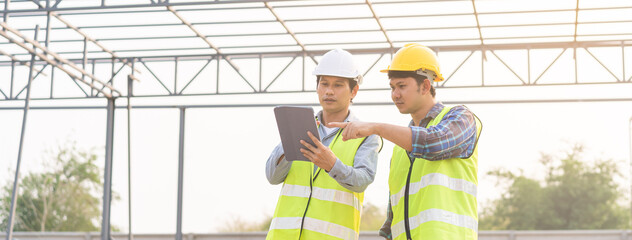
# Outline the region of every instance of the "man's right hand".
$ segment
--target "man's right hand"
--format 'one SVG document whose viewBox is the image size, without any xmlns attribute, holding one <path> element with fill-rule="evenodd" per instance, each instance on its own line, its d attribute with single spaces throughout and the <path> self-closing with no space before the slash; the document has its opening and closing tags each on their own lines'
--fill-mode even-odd
<svg viewBox="0 0 632 240">
<path fill-rule="evenodd" d="M 343 141 L 347 141 L 347 140 L 359 138 L 366 137 L 373 134 L 377 134 L 377 129 L 376 131 L 377 123 L 363 122 L 332 122 L 327 124 L 329 128 L 330 127 L 334 127 L 343 128 L 343 130 L 341 134 L 343 138 Z"/>
</svg>

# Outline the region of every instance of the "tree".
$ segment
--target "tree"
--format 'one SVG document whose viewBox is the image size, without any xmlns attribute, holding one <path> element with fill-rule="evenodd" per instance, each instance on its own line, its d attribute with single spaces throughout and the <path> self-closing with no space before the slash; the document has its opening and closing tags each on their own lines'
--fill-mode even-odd
<svg viewBox="0 0 632 240">
<path fill-rule="evenodd" d="M 565 157 L 557 161 L 550 155 L 543 155 L 540 162 L 546 168 L 546 176 L 544 182 L 529 178 L 522 174 L 518 175 L 506 170 L 495 170 L 487 173 L 509 184 L 507 191 L 489 207 L 485 208 L 481 215 L 479 226 L 481 230 L 541 230 L 564 229 L 622 229 L 629 228 L 629 210 L 619 204 L 623 198 L 622 194 L 613 177 L 622 175 L 613 161 L 598 160 L 593 164 L 582 162 L 580 156 L 583 152 L 582 145 L 575 145 Z"/>
<path fill-rule="evenodd" d="M 77 149 L 76 144 L 72 143 L 59 148 L 57 152 L 52 154 L 52 161 L 48 161 L 45 172 L 39 173 L 32 172 L 21 178 L 15 215 L 14 231 L 98 231 L 101 213 L 100 208 L 101 200 L 98 196 L 102 193 L 101 170 L 95 163 L 98 156 L 92 151 Z M 11 180 L 2 190 L 0 201 L 0 227 L 5 230 L 7 226 L 13 184 Z"/>
<path fill-rule="evenodd" d="M 370 202 L 366 202 L 363 207 L 361 215 L 360 228 L 361 231 L 375 231 L 379 230 L 382 226 L 386 219 L 386 209 L 378 207 Z"/>
</svg>

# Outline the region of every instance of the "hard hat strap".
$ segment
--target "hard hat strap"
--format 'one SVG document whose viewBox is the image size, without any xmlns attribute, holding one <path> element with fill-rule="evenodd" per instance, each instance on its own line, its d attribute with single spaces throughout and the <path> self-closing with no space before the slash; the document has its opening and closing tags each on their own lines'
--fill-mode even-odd
<svg viewBox="0 0 632 240">
<path fill-rule="evenodd" d="M 433 80 L 438 76 L 434 72 L 430 70 L 419 69 L 415 71 L 416 74 L 427 78 L 428 79 Z"/>
</svg>

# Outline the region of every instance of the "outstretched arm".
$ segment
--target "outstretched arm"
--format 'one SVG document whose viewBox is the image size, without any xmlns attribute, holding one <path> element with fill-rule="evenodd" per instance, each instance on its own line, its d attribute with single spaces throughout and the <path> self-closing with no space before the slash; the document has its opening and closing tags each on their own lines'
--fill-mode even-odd
<svg viewBox="0 0 632 240">
<path fill-rule="evenodd" d="M 361 122 L 332 122 L 327 125 L 330 127 L 335 127 L 344 128 L 342 135 L 344 141 L 351 139 L 360 138 L 375 134 L 381 136 L 381 137 L 390 141 L 408 151 L 412 151 L 412 128 L 383 123 Z"/>
</svg>

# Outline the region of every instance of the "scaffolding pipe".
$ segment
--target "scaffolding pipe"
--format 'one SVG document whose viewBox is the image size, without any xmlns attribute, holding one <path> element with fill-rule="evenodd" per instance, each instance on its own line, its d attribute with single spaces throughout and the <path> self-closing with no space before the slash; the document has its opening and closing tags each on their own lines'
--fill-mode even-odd
<svg viewBox="0 0 632 240">
<path fill-rule="evenodd" d="M 113 151 L 114 125 L 115 103 L 115 98 L 108 98 L 107 109 L 106 131 L 105 164 L 104 172 L 103 197 L 102 222 L 101 235 L 101 240 L 111 240 L 110 233 L 110 221 L 111 203 L 112 195 L 111 197 L 112 177 Z"/>
<path fill-rule="evenodd" d="M 13 187 L 8 221 L 7 228 L 6 240 L 12 240 L 13 230 L 14 225 L 15 221 L 14 220 L 17 202 L 18 195 L 19 181 L 19 176 L 22 156 L 25 133 L 28 113 L 30 105 L 30 101 L 31 85 L 33 78 L 33 69 L 35 58 L 35 54 L 32 54 L 30 68 L 27 85 L 27 90 L 24 108 L 22 126 L 19 144 L 18 155 L 16 167 Z M 35 34 L 34 39 L 36 39 L 39 31 L 39 25 L 37 25 L 35 29 Z"/>
</svg>

